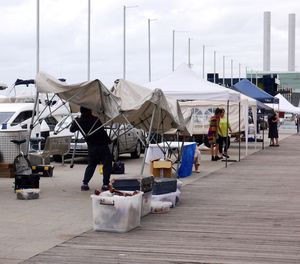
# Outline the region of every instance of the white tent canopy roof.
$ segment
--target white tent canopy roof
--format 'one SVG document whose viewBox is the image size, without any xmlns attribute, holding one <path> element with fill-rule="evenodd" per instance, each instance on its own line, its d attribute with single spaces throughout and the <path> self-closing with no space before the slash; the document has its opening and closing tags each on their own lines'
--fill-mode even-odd
<svg viewBox="0 0 300 264">
<path fill-rule="evenodd" d="M 296 107 L 289 102 L 282 94 L 278 93 L 275 97 L 279 99 L 279 104 L 265 104 L 268 106 L 274 109 L 275 111 L 284 112 L 296 114 L 300 114 L 300 107 Z"/>
<path fill-rule="evenodd" d="M 237 92 L 220 86 L 211 82 L 204 80 L 194 72 L 185 64 L 181 64 L 174 72 L 161 79 L 144 84 L 144 86 L 148 87 L 152 89 L 159 88 L 163 90 L 166 95 L 169 95 L 181 100 L 223 100 L 238 101 L 240 98 L 240 94 Z"/>
</svg>

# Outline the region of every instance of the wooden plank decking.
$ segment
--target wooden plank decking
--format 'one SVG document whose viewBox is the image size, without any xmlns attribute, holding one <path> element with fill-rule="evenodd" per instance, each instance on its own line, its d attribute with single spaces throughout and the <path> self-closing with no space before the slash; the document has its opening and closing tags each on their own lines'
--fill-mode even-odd
<svg viewBox="0 0 300 264">
<path fill-rule="evenodd" d="M 93 263 L 134 263 L 138 264 L 147 263 L 240 263 L 300 263 L 300 136 L 294 135 L 282 141 L 279 148 L 269 147 L 248 157 L 240 162 L 233 163 L 227 168 L 222 169 L 183 187 L 181 204 L 166 214 L 150 214 L 142 219 L 142 226 L 127 233 L 122 234 L 90 231 L 29 259 L 23 263 L 51 263 L 62 264 Z"/>
</svg>

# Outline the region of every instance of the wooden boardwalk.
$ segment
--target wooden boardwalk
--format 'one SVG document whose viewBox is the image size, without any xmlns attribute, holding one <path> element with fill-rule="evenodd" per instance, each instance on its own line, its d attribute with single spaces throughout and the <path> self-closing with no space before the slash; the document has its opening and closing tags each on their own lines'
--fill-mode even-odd
<svg viewBox="0 0 300 264">
<path fill-rule="evenodd" d="M 269 147 L 248 157 L 240 162 L 235 163 L 183 187 L 181 204 L 166 214 L 151 214 L 143 218 L 141 227 L 124 234 L 89 231 L 49 250 L 28 259 L 25 263 L 73 264 L 84 263 L 128 263 L 132 264 L 155 263 L 231 263 L 277 263 L 284 264 L 291 263 L 300 264 L 300 136 L 293 135 L 280 142 L 280 148 Z"/>
</svg>

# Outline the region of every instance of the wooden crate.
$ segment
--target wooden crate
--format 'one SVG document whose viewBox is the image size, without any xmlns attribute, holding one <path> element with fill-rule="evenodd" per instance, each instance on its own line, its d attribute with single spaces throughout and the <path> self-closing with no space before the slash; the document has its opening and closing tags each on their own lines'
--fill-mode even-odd
<svg viewBox="0 0 300 264">
<path fill-rule="evenodd" d="M 15 173 L 13 164 L 7 163 L 0 163 L 0 178 L 13 178 L 15 177 Z"/>
</svg>

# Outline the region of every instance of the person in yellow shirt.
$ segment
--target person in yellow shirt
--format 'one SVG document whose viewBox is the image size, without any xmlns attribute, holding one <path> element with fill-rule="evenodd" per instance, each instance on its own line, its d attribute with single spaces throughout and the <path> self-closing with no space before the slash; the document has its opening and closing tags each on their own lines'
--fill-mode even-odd
<svg viewBox="0 0 300 264">
<path fill-rule="evenodd" d="M 222 110 L 220 117 L 218 131 L 218 141 L 219 151 L 220 155 L 221 155 L 226 158 L 229 158 L 227 151 L 230 145 L 230 138 L 228 134 L 228 131 L 232 132 L 229 122 L 227 119 L 227 117 L 225 115 L 225 109 L 223 108 L 221 108 L 221 112 Z"/>
</svg>

